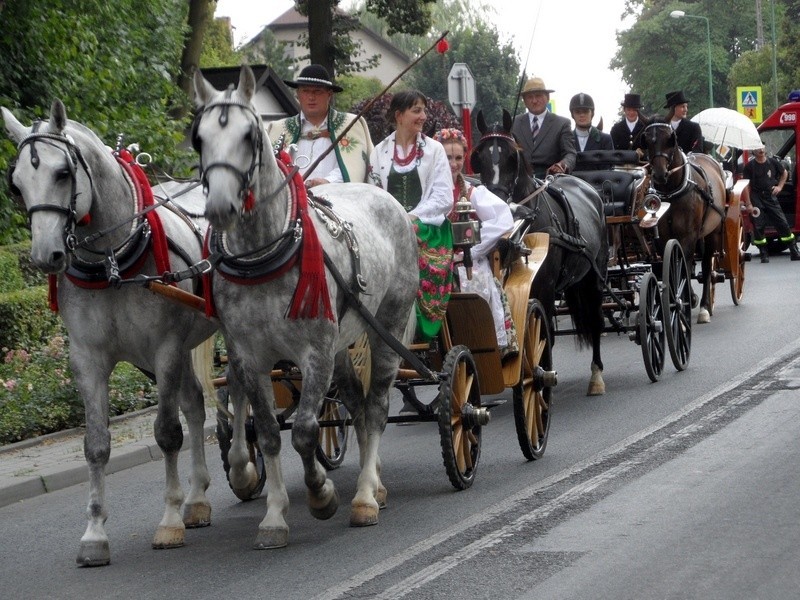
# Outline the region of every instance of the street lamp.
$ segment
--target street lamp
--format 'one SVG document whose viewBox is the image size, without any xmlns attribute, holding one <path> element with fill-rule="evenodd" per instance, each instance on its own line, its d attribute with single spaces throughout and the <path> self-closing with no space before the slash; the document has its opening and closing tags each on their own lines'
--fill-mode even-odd
<svg viewBox="0 0 800 600">
<path fill-rule="evenodd" d="M 712 69 L 711 39 L 710 34 L 710 26 L 709 19 L 704 16 L 686 14 L 684 11 L 679 10 L 675 10 L 670 13 L 670 17 L 677 19 L 684 18 L 691 18 L 704 20 L 706 24 L 707 36 L 708 60 L 708 77 L 709 99 L 709 107 L 713 107 L 713 92 Z"/>
<path fill-rule="evenodd" d="M 774 0 L 771 0 L 771 23 L 772 45 L 772 65 L 773 85 L 775 108 L 778 108 L 778 91 L 777 70 L 776 47 L 775 20 Z"/>
</svg>

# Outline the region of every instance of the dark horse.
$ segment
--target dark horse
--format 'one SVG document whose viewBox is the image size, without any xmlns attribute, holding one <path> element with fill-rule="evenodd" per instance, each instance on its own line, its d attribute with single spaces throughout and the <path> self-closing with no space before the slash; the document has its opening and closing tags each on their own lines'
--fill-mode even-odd
<svg viewBox="0 0 800 600">
<path fill-rule="evenodd" d="M 512 117 L 504 109 L 502 125 L 487 127 L 481 111 L 477 115 L 477 125 L 482 137 L 473 150 L 470 159 L 471 167 L 486 187 L 505 200 L 522 203 L 512 207 L 515 219 L 524 221 L 523 228 L 530 232 L 545 232 L 550 234 L 550 245 L 547 257 L 535 280 L 534 294 L 543 304 L 552 322 L 554 316 L 556 295 L 563 293 L 572 318 L 579 345 L 591 345 L 593 350 L 590 380 L 587 395 L 601 395 L 606 391 L 602 376 L 603 366 L 600 351 L 600 339 L 605 326 L 602 307 L 608 259 L 608 242 L 601 198 L 593 187 L 579 178 L 564 174 L 544 181 L 533 179 L 521 149 L 511 133 Z"/>
<path fill-rule="evenodd" d="M 694 272 L 695 257 L 698 252 L 702 257 L 701 274 L 711 274 L 714 254 L 722 249 L 726 191 L 721 165 L 710 156 L 692 153 L 687 155 L 679 148 L 674 130 L 668 123 L 656 122 L 646 127 L 643 133 L 647 146 L 652 185 L 662 202 L 669 202 L 669 209 L 661 218 L 658 225 L 658 244 L 661 252 L 668 239 L 677 239 L 690 265 L 690 273 Z M 704 283 L 697 323 L 709 322 L 713 307 L 710 296 L 713 273 L 711 277 L 704 275 L 698 278 Z"/>
</svg>

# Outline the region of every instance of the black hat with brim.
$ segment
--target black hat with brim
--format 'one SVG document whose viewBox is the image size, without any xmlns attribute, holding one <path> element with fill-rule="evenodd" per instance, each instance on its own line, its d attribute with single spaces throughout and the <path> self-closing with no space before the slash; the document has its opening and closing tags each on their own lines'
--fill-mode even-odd
<svg viewBox="0 0 800 600">
<path fill-rule="evenodd" d="M 342 92 L 343 88 L 335 84 L 327 70 L 323 65 L 313 64 L 303 68 L 297 78 L 293 81 L 283 80 L 286 85 L 293 88 L 298 88 L 302 86 L 314 86 L 326 88 L 336 92 Z"/>
<path fill-rule="evenodd" d="M 666 93 L 666 103 L 663 108 L 667 109 L 677 105 L 684 104 L 690 102 L 686 99 L 682 90 Z"/>
</svg>

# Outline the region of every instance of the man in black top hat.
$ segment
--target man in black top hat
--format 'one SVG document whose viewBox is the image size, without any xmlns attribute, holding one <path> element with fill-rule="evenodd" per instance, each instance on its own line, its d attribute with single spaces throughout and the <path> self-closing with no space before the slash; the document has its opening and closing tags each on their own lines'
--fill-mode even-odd
<svg viewBox="0 0 800 600">
<path fill-rule="evenodd" d="M 669 109 L 665 121 L 670 124 L 675 132 L 679 147 L 686 153 L 691 152 L 700 153 L 704 152 L 704 141 L 700 125 L 688 119 L 688 100 L 686 99 L 682 90 L 679 90 L 666 93 L 666 100 L 665 109 Z"/>
<path fill-rule="evenodd" d="M 641 114 L 641 99 L 639 94 L 630 93 L 625 95 L 622 104 L 624 117 L 612 126 L 610 133 L 613 143 L 615 149 L 644 151 L 644 141 L 642 132 L 648 123 L 647 119 Z"/>
<path fill-rule="evenodd" d="M 310 173 L 306 172 L 332 144 L 343 130 L 355 119 L 355 115 L 338 111 L 332 108 L 333 95 L 344 89 L 335 84 L 324 65 L 312 64 L 303 68 L 295 81 L 283 81 L 286 85 L 296 89 L 301 112 L 297 115 L 266 124 L 266 130 L 272 143 L 276 143 L 280 136 L 284 136 L 284 150 L 291 145 L 296 145 L 294 160 L 304 178 L 307 187 L 328 183 L 351 182 L 365 182 L 368 162 L 373 146 L 366 122 L 362 117 Z"/>
</svg>

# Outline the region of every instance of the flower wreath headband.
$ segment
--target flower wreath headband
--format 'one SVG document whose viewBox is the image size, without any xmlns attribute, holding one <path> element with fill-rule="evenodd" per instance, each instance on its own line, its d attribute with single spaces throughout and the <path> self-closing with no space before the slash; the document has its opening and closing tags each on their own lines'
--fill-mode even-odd
<svg viewBox="0 0 800 600">
<path fill-rule="evenodd" d="M 459 129 L 453 128 L 443 128 L 436 133 L 432 138 L 443 144 L 449 142 L 457 142 L 461 144 L 466 148 L 467 146 L 467 141 L 463 133 Z"/>
</svg>

